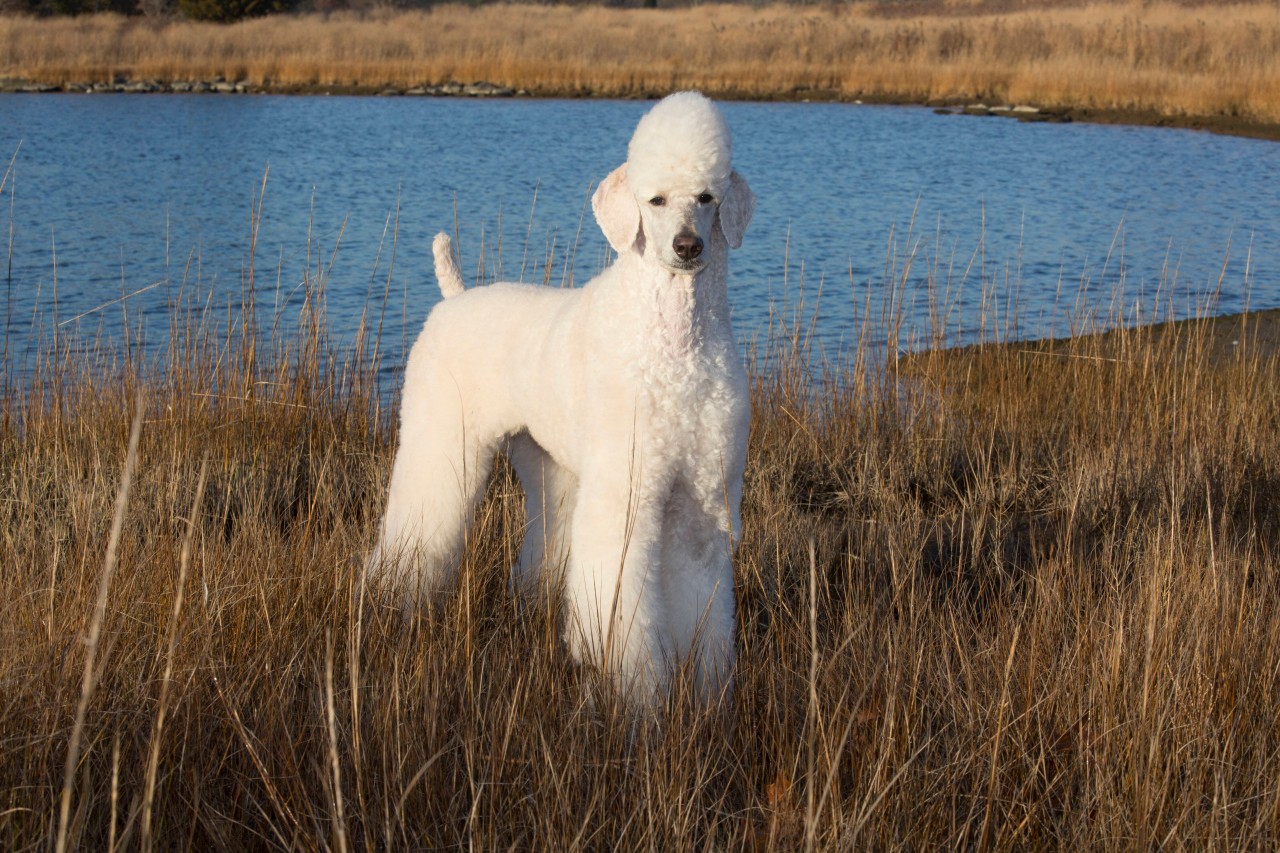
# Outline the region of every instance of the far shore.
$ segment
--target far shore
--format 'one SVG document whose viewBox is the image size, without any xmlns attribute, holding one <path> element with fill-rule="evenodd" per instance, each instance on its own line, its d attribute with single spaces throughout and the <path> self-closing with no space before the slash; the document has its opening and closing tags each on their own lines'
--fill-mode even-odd
<svg viewBox="0 0 1280 853">
<path fill-rule="evenodd" d="M 303 84 L 253 84 L 246 81 L 229 81 L 219 77 L 206 80 L 137 80 L 118 78 L 109 83 L 80 82 L 65 85 L 41 83 L 23 79 L 0 79 L 0 93 L 43 94 L 257 94 L 310 96 L 438 97 L 445 98 L 656 99 L 667 93 L 660 90 L 600 94 L 579 88 L 565 89 L 542 87 L 514 89 L 484 81 L 465 83 L 450 81 L 406 88 L 377 85 Z M 1026 122 L 1057 123 L 1085 122 L 1098 124 L 1164 127 L 1203 131 L 1232 136 L 1280 141 L 1280 124 L 1224 115 L 1166 115 L 1153 110 L 1076 107 L 1042 107 L 1029 104 L 1004 103 L 974 98 L 924 99 L 907 94 L 852 97 L 839 91 L 815 89 L 765 94 L 729 92 L 714 93 L 719 100 L 808 103 L 812 102 L 933 107 L 937 112 L 976 117 L 1001 117 Z"/>
<path fill-rule="evenodd" d="M 271 16 L 222 26 L 186 20 L 101 14 L 71 18 L 0 15 L 0 91 L 212 91 L 247 93 L 592 98 L 652 98 L 680 89 L 697 89 L 722 100 L 907 104 L 1029 121 L 1076 121 L 1181 127 L 1280 141 L 1280 6 L 1261 0 L 1222 5 L 1211 2 L 1046 1 L 1013 9 L 998 0 L 920 0 L 892 3 L 862 1 L 840 6 L 712 4 L 655 10 L 594 6 L 504 4 Z"/>
</svg>

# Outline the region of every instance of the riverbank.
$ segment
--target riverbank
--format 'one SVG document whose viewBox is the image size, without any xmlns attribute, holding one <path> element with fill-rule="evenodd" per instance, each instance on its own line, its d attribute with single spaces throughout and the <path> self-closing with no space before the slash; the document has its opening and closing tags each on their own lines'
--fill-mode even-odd
<svg viewBox="0 0 1280 853">
<path fill-rule="evenodd" d="M 372 94 L 420 92 L 483 81 L 497 91 L 544 97 L 653 97 L 679 88 L 697 88 L 719 98 L 926 104 L 941 107 L 986 105 L 1035 108 L 1035 120 L 1077 120 L 1171 125 L 1280 139 L 1280 60 L 1273 47 L 1280 37 L 1280 7 L 1264 2 L 1221 5 L 1103 3 L 1006 11 L 985 3 L 857 4 L 839 7 L 712 5 L 666 10 L 552 6 L 440 6 L 420 12 L 278 16 L 225 25 L 103 15 L 69 19 L 0 18 L 0 78 L 11 89 L 172 89 L 174 84 L 228 84 L 248 92 Z"/>
<path fill-rule="evenodd" d="M 995 344 L 982 344 L 916 354 L 902 359 L 912 371 L 919 370 L 922 360 L 946 363 L 950 371 L 972 371 L 982 360 L 1017 358 L 1069 358 L 1086 349 L 1090 358 L 1112 361 L 1129 357 L 1134 348 L 1155 348 L 1180 357 L 1191 355 L 1207 370 L 1223 370 L 1242 358 L 1263 363 L 1280 360 L 1280 308 L 1236 314 L 1170 321 L 1128 328 L 1118 328 L 1090 335 Z"/>
</svg>

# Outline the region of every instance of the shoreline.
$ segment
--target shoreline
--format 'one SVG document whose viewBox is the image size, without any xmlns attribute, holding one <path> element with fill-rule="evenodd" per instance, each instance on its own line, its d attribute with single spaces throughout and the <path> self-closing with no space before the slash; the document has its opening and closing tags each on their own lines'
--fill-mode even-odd
<svg viewBox="0 0 1280 853">
<path fill-rule="evenodd" d="M 980 99 L 936 99 L 884 94 L 853 97 L 833 89 L 811 89 L 762 95 L 729 91 L 706 93 L 717 100 L 765 103 L 835 103 L 853 105 L 932 107 L 936 113 L 976 117 L 999 117 L 1034 123 L 1084 123 L 1193 130 L 1244 138 L 1280 141 L 1280 123 L 1256 121 L 1238 116 L 1216 115 L 1173 115 L 1145 109 L 1107 109 L 1088 107 L 1044 107 L 1032 104 L 988 102 Z M 313 97 L 338 96 L 373 97 L 585 99 L 614 100 L 643 100 L 661 98 L 666 92 L 646 88 L 622 94 L 600 93 L 583 88 L 532 87 L 516 89 L 485 81 L 462 83 L 451 81 L 407 88 L 387 85 L 253 84 L 247 81 L 229 81 L 219 77 L 206 80 L 135 80 L 117 77 L 112 83 L 88 82 L 65 85 L 45 84 L 24 79 L 0 79 L 0 94 L 232 94 Z"/>
<path fill-rule="evenodd" d="M 1083 342 L 1088 342 L 1093 357 L 1111 361 L 1120 359 L 1138 335 L 1149 344 L 1158 345 L 1167 339 L 1173 342 L 1169 350 L 1196 354 L 1207 368 L 1218 369 L 1242 357 L 1268 362 L 1280 357 L 1280 308 L 1265 308 L 1227 314 L 1166 320 L 1080 333 L 1072 336 L 1036 338 L 968 344 L 954 347 L 906 353 L 900 356 L 900 363 L 912 369 L 932 359 L 940 358 L 954 366 L 962 367 L 991 355 L 1020 354 L 1030 356 L 1071 357 Z"/>
</svg>

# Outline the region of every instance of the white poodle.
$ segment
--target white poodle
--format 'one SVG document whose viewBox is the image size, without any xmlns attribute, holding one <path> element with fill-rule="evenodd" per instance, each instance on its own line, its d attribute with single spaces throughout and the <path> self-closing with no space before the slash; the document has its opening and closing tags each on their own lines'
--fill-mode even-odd
<svg viewBox="0 0 1280 853">
<path fill-rule="evenodd" d="M 412 595 L 450 585 L 465 535 L 498 449 L 507 449 L 526 493 L 528 528 L 513 580 L 518 588 L 536 586 L 542 565 L 563 571 L 569 610 L 566 639 L 577 658 L 594 664 L 640 701 L 651 701 L 666 687 L 674 667 L 690 655 L 698 694 L 710 698 L 728 684 L 734 657 L 733 542 L 738 538 L 749 412 L 745 370 L 732 334 L 726 284 L 729 249 L 739 247 L 754 207 L 753 193 L 731 166 L 730 132 L 716 106 L 697 92 L 669 95 L 640 120 L 630 143 L 627 162 L 603 180 L 591 200 L 598 223 L 619 257 L 611 267 L 578 290 L 501 283 L 465 292 L 446 234 L 435 237 L 436 273 L 445 299 L 432 310 L 406 364 L 400 432 L 381 537 L 368 567 Z"/>
</svg>

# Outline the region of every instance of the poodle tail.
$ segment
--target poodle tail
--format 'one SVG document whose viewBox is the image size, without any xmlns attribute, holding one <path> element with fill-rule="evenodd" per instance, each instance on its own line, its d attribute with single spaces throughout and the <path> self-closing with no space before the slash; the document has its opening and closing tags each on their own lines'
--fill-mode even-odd
<svg viewBox="0 0 1280 853">
<path fill-rule="evenodd" d="M 440 232 L 435 237 L 433 243 L 433 250 L 435 262 L 435 272 L 440 290 L 445 300 L 464 292 L 465 287 L 463 278 L 459 270 L 453 253 L 451 238 L 444 232 Z"/>
</svg>

